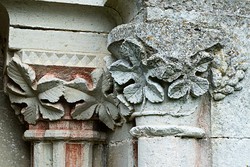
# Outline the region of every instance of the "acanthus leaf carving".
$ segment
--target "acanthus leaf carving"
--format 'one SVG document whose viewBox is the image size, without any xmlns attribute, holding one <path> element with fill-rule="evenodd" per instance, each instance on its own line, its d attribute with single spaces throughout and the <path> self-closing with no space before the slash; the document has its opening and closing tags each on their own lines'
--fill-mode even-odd
<svg viewBox="0 0 250 167">
<path fill-rule="evenodd" d="M 20 113 L 24 114 L 24 118 L 28 123 L 35 124 L 41 113 L 43 118 L 46 118 L 51 120 L 55 120 L 61 118 L 64 114 L 63 107 L 59 104 L 55 104 L 56 100 L 54 99 L 59 99 L 59 97 L 55 97 L 53 92 L 54 86 L 45 88 L 45 87 L 43 82 L 36 81 L 35 76 L 36 78 L 35 71 L 31 67 L 27 65 L 22 63 L 19 58 L 13 57 L 7 68 L 7 73 L 10 78 L 13 82 L 9 82 L 7 85 L 7 88 L 12 105 L 18 105 L 24 107 L 16 107 L 20 109 Z M 51 102 L 43 101 L 44 96 L 49 97 L 45 99 L 51 100 Z M 57 91 L 62 92 L 62 88 Z M 60 96 L 62 93 L 57 94 Z"/>
<path fill-rule="evenodd" d="M 24 63 L 22 63 L 19 57 L 13 57 L 7 68 L 7 73 L 10 79 L 7 85 L 7 89 L 13 109 L 15 109 L 17 115 L 22 114 L 25 121 L 31 124 L 36 124 L 37 120 L 41 119 L 58 120 L 64 116 L 64 110 L 61 99 L 62 97 L 70 104 L 74 104 L 74 108 L 71 114 L 73 119 L 82 120 L 88 120 L 95 116 L 96 116 L 111 129 L 115 129 L 115 125 L 120 125 L 123 120 L 120 116 L 120 108 L 123 107 L 116 98 L 115 92 L 113 92 L 113 83 L 111 79 L 110 74 L 101 69 L 95 69 L 90 75 L 92 83 L 87 82 L 84 78 L 77 77 L 71 81 L 66 81 L 57 78 L 52 74 L 47 74 L 37 81 L 36 78 L 36 74 L 32 67 Z"/>
<path fill-rule="evenodd" d="M 202 95 L 208 91 L 209 87 L 209 83 L 207 79 L 196 75 L 197 72 L 202 73 L 206 72 L 209 64 L 213 59 L 211 55 L 205 51 L 198 52 L 198 53 L 187 58 L 182 59 L 178 59 L 173 57 L 166 57 L 164 53 L 150 52 L 145 51 L 148 46 L 144 46 L 144 44 L 141 40 L 133 39 L 127 39 L 120 45 L 120 54 L 123 55 L 118 57 L 123 57 L 125 58 L 116 61 L 110 65 L 109 69 L 112 76 L 116 82 L 120 85 L 126 85 L 124 88 L 123 93 L 126 98 L 130 103 L 137 104 L 142 102 L 144 98 L 148 99 L 149 101 L 155 103 L 164 101 L 164 91 L 162 87 L 159 82 L 155 82 L 154 78 L 170 83 L 167 94 L 171 98 L 178 99 L 190 93 L 191 95 L 196 97 Z M 134 83 L 130 83 L 131 79 Z"/>
<path fill-rule="evenodd" d="M 166 95 L 172 99 L 179 99 L 189 95 L 196 97 L 201 96 L 207 92 L 209 92 L 215 100 L 221 100 L 227 95 L 242 89 L 240 82 L 244 77 L 248 66 L 246 62 L 246 56 L 239 55 L 238 53 L 232 49 L 226 54 L 224 52 L 229 49 L 218 43 L 212 46 L 197 52 L 193 55 L 179 56 L 179 57 L 168 55 L 166 53 L 158 52 L 156 49 L 149 46 L 138 37 L 131 37 L 117 42 L 117 45 L 111 44 L 114 46 L 118 46 L 117 50 L 111 48 L 111 52 L 117 59 L 107 65 L 110 73 L 114 80 L 119 86 L 121 91 L 118 91 L 123 98 L 120 101 L 127 106 L 130 106 L 127 104 L 141 104 L 147 99 L 153 103 L 163 102 L 165 94 L 163 90 L 163 87 L 167 89 Z M 150 53 L 148 48 L 152 51 Z"/>
<path fill-rule="evenodd" d="M 186 58 L 183 62 L 183 67 L 180 73 L 178 78 L 180 78 L 176 80 L 169 86 L 168 91 L 168 96 L 171 98 L 178 99 L 190 93 L 192 94 L 190 95 L 197 97 L 202 95 L 208 91 L 209 89 L 209 83 L 207 79 L 196 75 L 197 71 L 201 73 L 206 71 L 208 63 L 210 63 L 213 59 L 211 55 L 204 51 L 202 51 L 189 58 Z"/>
<path fill-rule="evenodd" d="M 64 81 L 60 79 L 55 78 L 52 76 L 44 76 L 38 81 L 37 90 L 39 93 L 38 97 L 42 100 L 47 100 L 52 103 L 54 103 L 58 102 L 61 96 L 63 95 L 64 89 L 63 85 Z"/>
<path fill-rule="evenodd" d="M 171 57 L 164 58 L 158 54 L 155 54 L 148 58 L 148 64 L 152 66 L 153 65 L 156 67 L 152 69 L 151 74 L 152 77 L 155 77 L 166 82 L 172 82 L 178 78 L 181 74 L 182 70 L 182 65 L 178 60 L 177 58 Z"/>
<path fill-rule="evenodd" d="M 72 103 L 74 103 L 82 100 L 85 101 L 88 99 L 92 99 L 91 98 L 86 92 L 88 91 L 87 81 L 85 79 L 81 78 L 75 78 L 74 80 L 67 82 L 64 83 L 64 88 L 65 88 L 64 92 L 64 96 L 67 102 Z"/>
<path fill-rule="evenodd" d="M 81 120 L 85 120 L 90 119 L 94 115 L 96 114 L 103 123 L 107 125 L 110 129 L 114 129 L 115 125 L 119 125 L 120 117 L 118 104 L 117 99 L 116 99 L 114 94 L 109 92 L 112 87 L 111 83 L 110 78 L 103 70 L 95 69 L 91 74 L 93 82 L 93 87 L 83 86 L 87 88 L 86 92 L 89 97 L 87 98 L 82 98 L 83 102 L 76 104 L 75 109 L 72 113 L 72 117 L 75 119 Z M 79 90 L 82 91 L 86 91 L 84 90 Z"/>
<path fill-rule="evenodd" d="M 129 102 L 134 104 L 141 103 L 144 99 L 144 95 L 146 99 L 152 102 L 162 102 L 164 98 L 163 87 L 162 89 L 161 85 L 155 82 L 150 78 L 152 73 L 151 71 L 156 67 L 152 66 L 147 67 L 147 57 L 148 57 L 147 53 L 143 47 L 144 47 L 139 41 L 133 40 L 129 40 L 124 41 L 120 49 L 121 54 L 123 54 L 124 58 L 113 63 L 109 68 L 110 73 L 116 82 L 120 85 L 128 84 L 123 91 L 124 95 Z M 132 80 L 132 83 L 128 82 Z"/>
</svg>

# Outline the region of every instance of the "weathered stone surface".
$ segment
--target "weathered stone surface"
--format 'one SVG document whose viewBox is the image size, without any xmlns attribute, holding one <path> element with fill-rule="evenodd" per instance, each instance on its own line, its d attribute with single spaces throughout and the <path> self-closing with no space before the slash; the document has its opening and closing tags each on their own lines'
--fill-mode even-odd
<svg viewBox="0 0 250 167">
<path fill-rule="evenodd" d="M 136 147 L 136 142 L 135 144 L 133 140 L 123 140 L 125 141 L 121 141 L 113 142 L 109 143 L 108 148 L 108 159 L 107 163 L 108 167 L 117 167 L 115 166 L 124 167 L 132 166 L 131 167 L 136 165 L 135 158 L 134 147 Z"/>
<path fill-rule="evenodd" d="M 17 167 L 26 167 L 30 165 L 30 147 L 29 143 L 24 142 L 22 138 L 23 133 L 25 129 L 24 128 L 24 127 L 17 118 L 11 108 L 7 98 L 2 90 L 0 92 L 0 105 L 1 103 L 0 112 L 1 112 L 0 117 L 0 166 L 6 167 L 10 166 Z"/>
<path fill-rule="evenodd" d="M 104 32 L 108 32 L 117 25 L 121 23 L 121 19 L 119 18 L 118 13 L 110 8 L 98 7 L 85 6 L 64 4 L 56 3 L 47 3 L 31 1 L 24 2 L 16 1 L 18 2 L 6 0 L 8 1 L 1 0 L 1 2 L 7 9 L 9 13 L 10 21 L 10 25 L 14 27 L 21 28 L 31 29 L 58 30 L 71 31 Z M 103 17 L 105 16 L 111 16 L 109 17 Z"/>
<path fill-rule="evenodd" d="M 248 66 L 246 62 L 247 56 L 235 46 L 234 41 L 224 37 L 227 33 L 223 28 L 218 25 L 216 29 L 209 25 L 203 25 L 202 30 L 198 28 L 199 24 L 186 21 L 184 23 L 183 19 L 175 20 L 172 18 L 166 18 L 159 20 L 146 23 L 132 24 L 132 23 L 119 26 L 113 30 L 109 35 L 109 49 L 113 55 L 118 60 L 108 66 L 114 80 L 121 86 L 122 93 L 128 102 L 134 104 L 143 103 L 147 100 L 153 103 L 164 102 L 163 84 L 168 89 L 166 94 L 171 98 L 176 99 L 184 97 L 188 98 L 189 94 L 195 97 L 201 96 L 209 90 L 215 100 L 221 100 L 227 95 L 242 89 L 239 82 L 243 79 Z M 177 26 L 179 30 L 177 34 L 176 30 Z M 158 79 L 167 83 L 159 82 Z M 211 77 L 208 73 L 212 73 Z M 125 73 L 126 77 L 122 77 Z"/>
<path fill-rule="evenodd" d="M 108 167 L 114 167 L 118 166 L 121 167 L 136 166 L 137 162 L 137 140 L 133 138 L 133 137 L 129 132 L 129 130 L 133 127 L 133 123 L 132 122 L 128 122 L 121 127 L 117 127 L 115 131 L 108 133 L 108 137 L 107 154 L 108 154 L 107 159 L 107 163 Z"/>
<path fill-rule="evenodd" d="M 236 167 L 249 166 L 250 164 L 250 154 L 249 156 L 250 149 L 249 144 L 250 146 L 250 140 L 246 138 L 217 138 L 212 139 L 212 166 L 215 167 L 227 167 L 231 166 Z"/>
<path fill-rule="evenodd" d="M 188 1 L 182 0 L 178 1 L 172 0 L 144 0 L 142 1 L 145 6 L 149 6 L 152 7 L 156 6 L 166 10 L 174 10 L 178 11 L 197 12 L 206 13 L 220 15 L 228 15 L 249 16 L 250 12 L 249 11 L 249 1 L 239 0 L 233 0 L 235 1 L 227 0 L 213 0 L 209 1 L 203 0 L 192 0 Z"/>
<path fill-rule="evenodd" d="M 186 3 L 159 1 L 146 1 L 145 3 L 151 7 L 145 8 L 146 12 L 139 15 L 145 15 L 144 20 L 121 25 L 112 30 L 108 39 L 109 49 L 117 61 L 110 65 L 109 69 L 115 81 L 121 87 L 118 87 L 125 100 L 132 104 L 142 104 L 135 108 L 135 113 L 131 115 L 135 117 L 147 115 L 152 115 L 151 120 L 142 118 L 138 118 L 137 124 L 143 122 L 155 124 L 166 123 L 175 123 L 183 125 L 189 119 L 181 118 L 177 118 L 176 122 L 164 116 L 164 113 L 175 116 L 179 114 L 175 115 L 171 114 L 171 110 L 175 111 L 177 108 L 169 109 L 175 101 L 166 98 L 166 95 L 171 98 L 178 99 L 184 97 L 188 99 L 190 94 L 195 97 L 200 96 L 209 91 L 215 100 L 220 100 L 224 98 L 228 95 L 243 88 L 241 84 L 248 66 L 247 61 L 249 53 L 247 49 L 249 43 L 247 39 L 249 35 L 248 18 L 242 15 L 238 20 L 238 16 L 219 14 L 223 8 L 218 9 L 218 13 L 212 14 L 208 11 L 204 12 L 200 12 L 203 6 L 196 11 L 192 9 L 190 11 L 184 6 L 197 5 L 202 5 L 193 1 Z M 185 111 L 185 104 L 190 102 L 183 100 L 186 102 L 180 101 L 181 111 Z M 230 10 L 234 10 L 236 6 L 232 6 L 227 0 L 222 6 L 230 5 Z M 178 115 L 181 116 L 191 115 L 192 112 L 189 112 Z M 151 104 L 162 102 L 158 105 Z M 240 5 L 236 1 L 234 5 Z M 159 80 L 166 82 L 167 83 L 160 82 Z M 168 91 L 163 93 L 164 89 Z M 191 117 L 196 118 L 193 114 Z M 166 108 L 169 110 L 167 113 Z"/>
<path fill-rule="evenodd" d="M 213 137 L 250 137 L 250 128 L 249 130 L 250 124 L 249 118 L 250 116 L 250 102 L 249 104 L 250 98 L 250 88 L 249 84 L 250 80 L 250 74 L 248 71 L 244 81 L 242 81 L 242 85 L 243 87 L 242 91 L 229 95 L 229 96 L 221 101 L 217 102 L 218 101 L 212 101 L 211 112 L 211 123 L 212 121 L 211 128 L 211 132 Z"/>
<path fill-rule="evenodd" d="M 60 79 L 53 75 L 50 71 L 40 78 L 32 67 L 22 62 L 17 54 L 16 56 L 12 58 L 7 67 L 7 74 L 9 78 L 9 82 L 7 84 L 8 93 L 13 107 L 18 115 L 22 114 L 24 116 L 24 120 L 30 124 L 36 124 L 37 120 L 42 119 L 47 119 L 51 121 L 61 119 L 65 114 L 65 109 L 64 105 L 65 102 L 75 105 L 72 109 L 71 115 L 73 119 L 82 120 L 86 120 L 90 119 L 95 115 L 110 128 L 114 129 L 116 124 L 117 125 L 122 122 L 119 111 L 120 107 L 118 102 L 115 98 L 116 96 L 113 92 L 107 93 L 112 87 L 109 74 L 102 70 L 95 69 L 88 75 L 90 79 L 88 81 L 80 76 L 80 73 L 75 74 L 73 80 L 67 81 Z M 56 55 L 50 59 L 62 58 Z M 62 98 L 66 101 L 59 100 Z M 86 68 L 80 70 L 86 70 Z"/>
<path fill-rule="evenodd" d="M 107 39 L 107 35 L 105 34 L 78 32 L 52 31 L 35 30 L 29 29 L 24 29 L 10 28 L 10 36 L 9 49 L 23 49 L 46 50 L 56 51 L 77 52 L 82 52 L 87 53 L 85 52 L 98 53 L 104 53 L 109 54 L 106 48 Z"/>
<path fill-rule="evenodd" d="M 171 125 L 153 125 L 149 126 L 139 126 L 133 127 L 130 131 L 131 135 L 132 135 L 138 138 L 143 137 L 153 137 L 162 136 L 160 137 L 167 136 L 186 137 L 199 138 L 200 138 L 204 137 L 205 133 L 203 129 L 198 128 L 194 127 L 183 126 Z"/>
<path fill-rule="evenodd" d="M 138 13 L 140 13 L 142 8 L 141 1 L 135 0 L 125 0 L 127 1 L 121 0 L 107 0 L 107 3 L 106 1 L 105 6 L 109 7 L 113 9 L 118 12 L 122 19 L 122 22 L 125 23 L 129 22 L 134 20 Z"/>
<path fill-rule="evenodd" d="M 117 60 L 108 63 L 109 69 L 116 83 L 109 79 L 104 80 L 105 74 L 88 72 L 89 80 L 73 79 L 69 77 L 62 82 L 63 91 L 56 89 L 57 95 L 50 97 L 47 93 L 37 96 L 46 102 L 55 103 L 59 99 L 75 106 L 66 110 L 64 119 L 74 118 L 82 120 L 99 117 L 109 128 L 115 129 L 115 125 L 121 125 L 116 121 L 130 116 L 136 119 L 136 126 L 132 130 L 132 134 L 139 138 L 138 153 L 139 167 L 150 166 L 233 166 L 249 166 L 248 146 L 249 130 L 249 71 L 247 71 L 249 59 L 249 30 L 250 2 L 242 0 L 220 0 L 202 1 L 192 0 L 188 1 L 162 0 L 127 0 L 90 1 L 64 0 L 41 0 L 46 2 L 26 2 L 19 6 L 25 9 L 33 6 L 29 13 L 24 12 L 16 6 L 20 1 L 13 2 L 5 1 L 12 13 L 11 18 L 10 49 L 21 49 L 54 50 L 62 52 L 82 52 L 75 57 L 87 53 L 102 55 L 109 54 L 106 49 L 106 42 L 107 32 L 121 20 L 106 16 L 102 21 L 102 16 L 112 11 L 106 8 L 66 5 L 66 3 L 86 5 L 109 6 L 118 12 L 123 22 L 128 24 L 121 25 L 112 30 L 108 38 L 109 49 Z M 133 139 L 128 133 L 130 126 L 124 126 L 113 133 L 109 134 L 108 147 L 108 165 L 112 167 L 120 166 L 124 167 L 136 165 Z M 54 130 L 52 125 L 49 130 L 38 129 L 27 131 L 26 138 L 55 140 L 70 139 L 87 139 L 94 140 L 101 137 L 92 133 L 86 133 L 87 136 L 77 130 Z M 85 165 L 103 166 L 100 160 L 104 155 L 97 150 L 106 150 L 101 146 L 92 147 L 92 142 L 84 152 L 81 145 L 67 145 L 69 150 L 75 150 L 79 151 L 76 156 L 74 151 L 70 151 L 66 156 L 69 165 L 78 163 L 73 157 L 77 157 L 82 161 L 81 152 L 91 155 L 96 154 L 95 160 L 90 156 Z M 26 69 L 26 81 L 31 82 L 34 77 L 27 66 L 23 65 L 20 69 Z M 53 86 L 52 80 L 43 78 L 44 87 Z M 63 146 L 59 144 L 52 148 L 56 153 L 63 150 Z M 58 163 L 59 155 L 53 154 L 54 162 L 59 166 L 64 164 Z M 64 6 L 70 11 L 69 16 L 62 10 Z M 209 92 L 215 100 L 225 100 L 217 102 L 208 98 Z M 63 12 L 56 21 L 52 21 L 59 12 Z M 18 77 L 15 72 L 10 78 L 15 81 Z M 39 76 L 46 69 L 39 67 Z M 28 87 L 19 82 L 19 87 L 24 89 Z M 93 9 L 98 9 L 98 14 L 94 17 Z M 93 19 L 93 25 L 89 24 L 89 18 Z M 65 27 L 61 27 L 61 22 L 66 22 Z M 41 9 L 34 4 L 41 3 Z M 81 16 L 89 13 L 89 17 Z M 232 160 L 239 161 L 236 165 Z M 58 9 L 50 13 L 51 9 Z M 63 75 L 62 71 L 56 75 Z M 38 68 L 32 67 L 36 72 Z M 242 152 L 245 156 L 240 157 Z M 46 67 L 48 71 L 52 68 Z M 115 95 L 109 96 L 111 92 Z M 211 119 L 209 118 L 211 108 Z M 200 140 L 194 139 L 204 137 Z M 206 95 L 201 98 L 196 97 Z M 125 106 L 129 108 L 124 110 Z"/>
<path fill-rule="evenodd" d="M 174 127 L 189 125 L 196 127 L 201 126 L 206 130 L 208 138 L 204 149 L 211 150 L 209 141 L 210 133 L 210 128 L 208 114 L 203 114 L 210 111 L 209 100 L 203 102 L 207 107 L 199 105 L 198 109 L 201 115 L 195 114 L 198 100 L 190 101 L 189 93 L 196 97 L 202 95 L 208 91 L 212 95 L 215 100 L 228 99 L 221 103 L 212 101 L 211 123 L 212 129 L 211 133 L 212 137 L 219 137 L 213 134 L 229 134 L 221 137 L 235 137 L 240 134 L 241 128 L 248 129 L 247 115 L 249 90 L 244 84 L 248 79 L 243 80 L 243 78 L 249 77 L 248 71 L 249 43 L 249 2 L 213 0 L 207 3 L 203 1 L 179 1 L 150 0 L 146 1 L 141 1 L 145 8 L 139 14 L 141 19 L 130 23 L 121 25 L 112 30 L 108 39 L 109 49 L 117 61 L 110 65 L 109 69 L 114 79 L 120 87 L 119 91 L 129 103 L 141 105 L 135 105 L 135 112 L 131 116 L 136 118 L 136 126 L 131 131 L 133 135 L 139 137 L 139 166 L 193 166 L 197 165 L 212 166 L 220 166 L 217 164 L 211 164 L 211 155 L 208 151 L 202 155 L 199 160 L 181 160 L 185 156 L 175 158 L 174 151 L 168 154 L 177 161 L 172 160 L 168 164 L 163 162 L 164 156 L 170 149 L 166 148 L 160 151 L 165 143 L 157 140 L 155 136 L 163 136 L 167 134 L 175 135 Z M 178 99 L 184 96 L 186 98 L 179 101 L 179 105 L 173 105 L 174 101 L 168 98 Z M 186 145 L 188 153 L 191 149 L 196 155 L 200 155 L 198 150 L 192 150 L 193 146 Z M 236 128 L 229 126 L 233 126 L 234 117 L 239 117 L 239 120 L 236 119 Z M 190 104 L 191 108 L 189 112 L 185 111 L 187 106 L 185 102 Z M 160 67 L 160 69 L 152 75 L 151 69 L 156 69 Z M 154 83 L 154 89 L 152 89 L 152 83 L 146 82 L 151 79 Z M 220 116 L 215 112 L 220 110 L 224 113 Z M 173 141 L 169 145 L 176 144 L 181 147 L 181 144 Z M 237 95 L 243 92 L 242 98 L 239 99 Z M 230 116 L 226 116 L 227 111 L 234 114 Z M 204 52 L 209 56 L 199 57 Z M 206 115 L 205 122 L 199 121 Z M 241 114 L 235 114 L 240 110 L 244 110 Z M 214 120 L 219 123 L 217 125 L 213 125 Z M 147 160 L 154 154 L 153 160 Z M 241 118 L 246 125 L 240 123 Z M 204 145 L 200 145 L 196 148 L 200 149 Z M 203 157 L 204 154 L 208 155 L 207 159 Z M 193 57 L 198 58 L 192 62 Z M 195 80 L 197 74 L 200 78 Z M 163 90 L 168 91 L 162 95 Z M 175 162 L 180 162 L 180 164 L 172 164 Z M 234 92 L 243 89 L 242 92 Z M 185 155 L 191 159 L 191 155 Z M 199 161 L 205 161 L 204 165 Z M 189 80 L 197 82 L 186 82 Z M 181 72 L 179 79 L 178 72 Z M 248 134 L 248 130 L 243 133 Z M 161 102 L 160 104 L 151 104 Z"/>
<path fill-rule="evenodd" d="M 139 154 L 138 159 L 138 166 L 141 167 L 151 167 L 156 166 L 163 167 L 170 166 L 187 167 L 197 166 L 200 164 L 199 161 L 199 156 L 196 156 L 196 154 L 199 150 L 198 146 L 198 142 L 196 140 L 184 138 L 184 139 L 172 137 L 159 137 L 149 138 L 143 137 L 138 139 L 138 150 Z"/>
</svg>

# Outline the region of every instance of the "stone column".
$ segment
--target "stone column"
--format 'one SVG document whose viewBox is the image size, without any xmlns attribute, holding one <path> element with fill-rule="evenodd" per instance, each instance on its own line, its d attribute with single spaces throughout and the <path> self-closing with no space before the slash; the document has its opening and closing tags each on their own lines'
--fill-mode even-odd
<svg viewBox="0 0 250 167">
<path fill-rule="evenodd" d="M 24 134 L 24 139 L 31 141 L 33 146 L 32 153 L 33 161 L 31 166 L 38 167 L 46 166 L 57 167 L 78 167 L 82 166 L 87 167 L 100 167 L 105 166 L 105 154 L 104 150 L 106 138 L 105 130 L 108 126 L 112 130 L 119 119 L 115 101 L 112 101 L 111 94 L 109 97 L 106 93 L 110 88 L 110 84 L 105 73 L 101 68 L 102 56 L 91 55 L 55 52 L 48 51 L 22 50 L 14 53 L 10 58 L 7 69 L 8 80 L 6 87 L 13 108 L 21 120 L 28 123 L 28 128 Z M 60 63 L 67 63 L 67 66 Z"/>
<path fill-rule="evenodd" d="M 107 34 L 120 20 L 115 11 L 110 8 L 104 7 L 104 1 L 69 1 L 65 0 L 61 1 L 46 1 L 42 0 L 37 2 L 29 1 L 3 1 L 3 5 L 6 6 L 10 16 L 10 33 L 8 49 L 9 54 L 6 58 L 6 82 L 5 87 L 13 109 L 23 123 L 27 125 L 27 129 L 24 135 L 24 139 L 32 142 L 32 162 L 31 166 L 38 167 L 50 166 L 51 167 L 102 167 L 106 165 L 105 145 L 106 143 L 106 131 L 115 127 L 121 120 L 119 115 L 117 102 L 113 97 L 112 84 L 108 73 L 105 66 L 104 57 L 110 54 L 106 49 L 107 39 Z"/>
<path fill-rule="evenodd" d="M 247 69 L 246 60 L 247 57 L 240 52 L 240 48 L 235 45 L 235 41 L 231 34 L 226 31 L 222 24 L 217 25 L 219 21 L 210 21 L 215 18 L 211 12 L 213 4 L 208 3 L 205 8 L 202 2 L 191 1 L 187 2 L 165 1 L 149 1 L 141 1 L 141 9 L 137 16 L 131 22 L 119 26 L 113 29 L 109 35 L 108 48 L 112 54 L 113 59 L 108 66 L 110 72 L 115 82 L 119 100 L 128 107 L 132 108 L 130 120 L 135 118 L 136 126 L 131 129 L 131 134 L 138 138 L 138 167 L 153 166 L 212 166 L 211 162 L 210 127 L 210 102 L 211 98 L 218 101 L 224 98 L 235 91 L 241 90 L 240 83 L 244 76 Z"/>
<path fill-rule="evenodd" d="M 207 160 L 203 159 L 202 146 L 201 142 L 205 137 L 205 130 L 202 126 L 200 121 L 204 115 L 200 114 L 208 111 L 202 111 L 202 101 L 197 102 L 193 101 L 189 101 L 190 104 L 183 104 L 177 105 L 173 108 L 163 105 L 154 108 L 146 109 L 142 112 L 136 112 L 132 115 L 135 116 L 136 126 L 131 129 L 130 132 L 134 137 L 138 138 L 138 167 L 149 166 L 195 166 L 205 164 Z M 180 107 L 178 112 L 189 112 L 191 115 L 181 116 L 177 116 L 166 113 L 176 112 L 177 107 Z M 165 113 L 161 111 L 164 109 Z"/>
</svg>

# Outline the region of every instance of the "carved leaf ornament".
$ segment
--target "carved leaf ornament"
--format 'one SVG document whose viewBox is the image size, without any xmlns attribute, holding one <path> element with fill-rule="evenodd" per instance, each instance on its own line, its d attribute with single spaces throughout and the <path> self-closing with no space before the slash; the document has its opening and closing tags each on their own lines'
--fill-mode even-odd
<svg viewBox="0 0 250 167">
<path fill-rule="evenodd" d="M 148 46 L 140 39 L 125 39 L 120 46 L 119 55 L 113 54 L 120 58 L 120 59 L 109 65 L 109 70 L 116 83 L 123 87 L 123 94 L 128 102 L 135 104 L 141 103 L 143 99 L 147 99 L 153 103 L 162 102 L 164 99 L 164 90 L 162 86 L 163 85 L 167 86 L 167 90 L 166 94 L 169 98 L 178 99 L 190 95 L 196 97 L 203 95 L 211 88 L 210 94 L 211 93 L 215 100 L 219 100 L 236 90 L 240 90 L 241 89 L 238 83 L 244 78 L 244 72 L 248 69 L 244 59 L 244 61 L 235 56 L 229 55 L 224 58 L 218 58 L 218 56 L 211 48 L 220 46 L 219 50 L 222 50 L 222 46 L 218 44 L 206 50 L 200 51 L 195 54 L 188 57 L 178 58 L 167 56 L 163 53 L 151 52 L 147 51 L 150 46 Z M 223 62 L 227 65 L 223 72 L 221 69 Z M 211 71 L 212 76 L 208 81 L 208 71 Z M 212 83 L 210 85 L 210 79 Z"/>
<path fill-rule="evenodd" d="M 168 89 L 168 96 L 171 98 L 177 99 L 182 97 L 190 93 L 194 96 L 199 96 L 207 92 L 209 88 L 209 83 L 207 79 L 200 77 L 195 74 L 198 72 L 205 72 L 207 69 L 208 63 L 211 62 L 212 58 L 208 53 L 204 52 L 197 53 L 196 55 L 192 56 L 184 61 L 181 61 L 175 58 L 169 58 L 165 59 L 158 54 L 146 55 L 150 53 L 146 51 L 146 49 L 144 45 L 138 41 L 128 39 L 124 41 L 121 46 L 120 52 L 124 58 L 116 61 L 112 64 L 109 69 L 112 76 L 116 82 L 120 85 L 126 85 L 123 91 L 124 95 L 129 102 L 136 104 L 142 102 L 144 96 L 151 102 L 162 102 L 164 99 L 164 89 L 159 83 L 155 82 L 153 78 L 156 78 L 163 81 L 171 83 Z M 132 80 L 132 83 L 129 82 Z"/>
<path fill-rule="evenodd" d="M 206 52 L 200 52 L 192 56 L 184 61 L 181 72 L 179 72 L 179 76 L 178 79 L 173 82 L 168 88 L 168 96 L 171 98 L 178 99 L 190 93 L 192 96 L 197 97 L 202 95 L 208 91 L 209 87 L 209 83 L 207 79 L 197 76 L 196 73 L 199 72 L 201 73 L 206 71 L 208 66 L 208 63 L 212 61 L 214 59 Z"/>
<path fill-rule="evenodd" d="M 35 71 L 31 67 L 27 65 L 22 63 L 18 58 L 14 57 L 10 63 L 7 69 L 8 77 L 14 82 L 8 82 L 7 87 L 12 105 L 21 106 L 25 107 L 20 107 L 20 111 L 24 116 L 24 118 L 28 123 L 35 124 L 37 119 L 39 119 L 40 113 L 44 119 L 55 120 L 60 119 L 64 114 L 63 108 L 61 104 L 57 103 L 60 97 L 63 93 L 62 81 L 58 79 L 50 80 L 46 80 L 42 79 L 36 83 L 35 76 L 36 78 Z M 45 100 L 47 101 L 42 101 Z"/>
<path fill-rule="evenodd" d="M 143 102 L 144 97 L 151 102 L 162 102 L 164 99 L 164 91 L 162 87 L 159 83 L 155 82 L 151 79 L 153 72 L 157 67 L 153 64 L 149 66 L 143 61 L 147 56 L 146 50 L 145 50 L 143 45 L 137 41 L 125 41 L 121 46 L 121 53 L 125 59 L 118 60 L 111 65 L 109 69 L 112 76 L 116 82 L 120 85 L 128 84 L 125 86 L 123 91 L 124 95 L 129 102 L 135 104 Z"/>
<path fill-rule="evenodd" d="M 75 93 L 68 93 L 72 91 L 65 91 L 65 97 L 67 101 L 76 102 L 82 100 L 84 102 L 77 103 L 74 111 L 72 114 L 72 118 L 80 120 L 87 120 L 91 118 L 94 114 L 98 116 L 99 120 L 106 124 L 110 129 L 114 129 L 115 125 L 119 125 L 120 118 L 118 104 L 114 94 L 109 92 L 112 88 L 112 83 L 109 76 L 102 70 L 97 69 L 91 73 L 92 78 L 93 82 L 93 87 L 89 88 L 83 80 L 76 80 L 69 83 L 64 86 L 68 87 L 66 89 L 70 88 L 70 90 L 79 91 L 79 97 L 75 99 Z"/>
<path fill-rule="evenodd" d="M 130 104 L 143 104 L 147 100 L 153 103 L 159 103 L 164 101 L 164 96 L 174 99 L 178 99 L 189 95 L 197 97 L 202 95 L 209 91 L 215 100 L 221 100 L 227 95 L 242 89 L 240 82 L 244 77 L 248 66 L 246 62 L 246 57 L 241 55 L 235 51 L 224 53 L 221 45 L 217 45 L 197 53 L 188 57 L 178 58 L 168 56 L 164 53 L 159 53 L 153 48 L 138 38 L 124 40 L 120 46 L 118 54 L 119 60 L 109 62 L 108 68 L 109 72 L 98 69 L 94 70 L 91 74 L 92 84 L 87 83 L 86 79 L 80 78 L 75 78 L 74 80 L 67 82 L 49 75 L 46 75 L 37 81 L 35 71 L 29 65 L 22 63 L 18 57 L 13 57 L 7 68 L 7 73 L 9 77 L 7 88 L 12 106 L 18 114 L 24 115 L 24 120 L 31 124 L 35 124 L 38 119 L 60 120 L 64 115 L 64 110 L 61 99 L 62 97 L 69 103 L 75 106 L 71 114 L 73 119 L 82 120 L 86 120 L 97 117 L 112 130 L 116 125 L 120 125 L 122 121 L 121 117 L 125 106 L 130 109 L 128 116 L 132 109 Z M 112 79 L 116 82 L 115 84 Z"/>
<path fill-rule="evenodd" d="M 91 74 L 93 84 L 92 88 L 88 85 L 86 80 L 82 78 L 77 78 L 69 82 L 64 81 L 49 75 L 46 75 L 36 82 L 36 75 L 34 70 L 29 65 L 22 63 L 18 57 L 13 57 L 7 68 L 7 73 L 10 79 L 7 85 L 7 88 L 12 106 L 18 114 L 22 114 L 24 116 L 24 120 L 31 124 L 35 124 L 38 119 L 43 118 L 41 119 L 58 120 L 64 116 L 64 109 L 60 101 L 63 96 L 68 103 L 75 104 L 75 108 L 72 114 L 73 119 L 84 120 L 89 119 L 95 115 L 98 116 L 101 121 L 106 124 L 109 128 L 114 129 L 115 125 L 119 125 L 121 120 L 119 114 L 118 103 L 111 91 L 112 85 L 109 76 L 105 75 L 103 70 L 94 70 Z"/>
</svg>

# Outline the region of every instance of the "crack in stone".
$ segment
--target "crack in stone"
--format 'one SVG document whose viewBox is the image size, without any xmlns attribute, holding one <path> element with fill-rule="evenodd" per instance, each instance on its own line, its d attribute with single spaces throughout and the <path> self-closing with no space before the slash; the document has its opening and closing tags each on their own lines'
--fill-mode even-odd
<svg viewBox="0 0 250 167">
<path fill-rule="evenodd" d="M 102 31 L 87 31 L 77 30 L 63 29 L 55 28 L 35 27 L 30 26 L 16 25 L 10 25 L 10 27 L 17 29 L 28 29 L 35 30 L 50 31 L 59 31 L 72 32 L 87 33 L 100 34 L 104 34 L 106 35 L 110 32 Z"/>
</svg>

